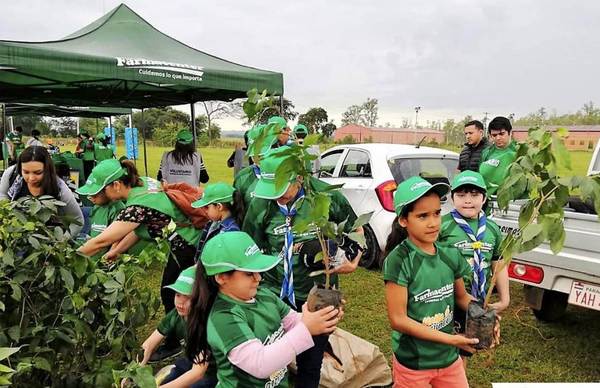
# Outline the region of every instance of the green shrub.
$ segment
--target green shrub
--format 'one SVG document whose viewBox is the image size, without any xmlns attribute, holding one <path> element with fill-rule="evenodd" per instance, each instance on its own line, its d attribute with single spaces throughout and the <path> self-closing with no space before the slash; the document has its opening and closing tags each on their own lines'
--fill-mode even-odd
<svg viewBox="0 0 600 388">
<path fill-rule="evenodd" d="M 48 196 L 37 199 L 21 200 L 14 202 L 0 201 L 0 347 L 20 347 L 19 351 L 8 358 L 8 365 L 16 371 L 11 379 L 16 386 L 111 386 L 113 369 L 123 368 L 122 358 L 131 359 L 133 350 L 140 348 L 135 330 L 146 323 L 158 309 L 160 301 L 150 290 L 133 288 L 135 277 L 142 276 L 152 257 L 165 257 L 151 252 L 143 252 L 139 258 L 126 257 L 110 268 L 76 252 L 76 246 L 60 227 L 46 225 L 61 203 Z"/>
</svg>

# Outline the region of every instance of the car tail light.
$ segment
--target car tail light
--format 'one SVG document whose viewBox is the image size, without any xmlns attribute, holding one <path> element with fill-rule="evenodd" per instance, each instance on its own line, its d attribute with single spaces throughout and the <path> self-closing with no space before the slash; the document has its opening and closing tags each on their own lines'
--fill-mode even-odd
<svg viewBox="0 0 600 388">
<path fill-rule="evenodd" d="M 537 284 L 541 283 L 544 277 L 544 270 L 540 267 L 520 263 L 510 262 L 508 272 L 510 278 L 518 279 Z"/>
<path fill-rule="evenodd" d="M 397 186 L 396 182 L 394 180 L 390 180 L 380 184 L 380 185 L 375 188 L 376 193 L 379 200 L 383 208 L 388 211 L 394 212 L 394 205 L 393 196 Z"/>
</svg>

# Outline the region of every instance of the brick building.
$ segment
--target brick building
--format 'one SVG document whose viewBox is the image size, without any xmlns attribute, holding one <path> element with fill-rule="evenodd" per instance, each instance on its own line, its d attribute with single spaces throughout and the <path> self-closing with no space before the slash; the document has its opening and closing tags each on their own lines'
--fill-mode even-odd
<svg viewBox="0 0 600 388">
<path fill-rule="evenodd" d="M 438 143 L 443 143 L 445 139 L 444 132 L 430 129 L 416 129 L 416 142 L 415 139 L 415 131 L 410 128 L 370 128 L 354 124 L 350 124 L 337 129 L 334 134 L 334 140 L 339 141 L 348 136 L 352 136 L 357 143 L 365 143 L 369 142 L 376 143 L 411 144 L 420 141 L 423 137 L 427 137 L 426 142 L 430 142 L 434 141 Z"/>
<path fill-rule="evenodd" d="M 565 141 L 566 149 L 573 150 L 593 150 L 600 137 L 600 126 L 596 125 L 574 125 L 572 126 L 547 126 L 546 129 L 553 131 L 560 127 L 564 127 L 568 129 L 569 135 Z M 527 136 L 529 127 L 514 126 L 513 129 L 513 137 L 518 141 L 523 141 Z"/>
</svg>

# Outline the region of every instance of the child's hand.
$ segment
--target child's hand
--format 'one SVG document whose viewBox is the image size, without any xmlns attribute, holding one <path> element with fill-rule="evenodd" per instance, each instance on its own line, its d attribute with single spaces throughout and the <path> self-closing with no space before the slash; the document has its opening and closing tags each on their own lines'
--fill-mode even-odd
<svg viewBox="0 0 600 388">
<path fill-rule="evenodd" d="M 328 306 L 320 310 L 313 312 L 308 311 L 308 305 L 305 303 L 302 308 L 302 320 L 312 336 L 316 335 L 330 333 L 334 332 L 339 319 L 338 315 L 340 311 L 332 306 Z"/>
<path fill-rule="evenodd" d="M 468 338 L 463 335 L 457 334 L 453 336 L 453 346 L 454 346 L 471 353 L 476 353 L 477 351 L 475 348 L 470 345 L 476 345 L 479 341 L 479 339 L 475 338 Z"/>
<path fill-rule="evenodd" d="M 487 306 L 488 308 L 496 310 L 497 315 L 498 314 L 500 313 L 508 307 L 509 303 L 508 303 L 500 301 L 499 302 L 493 303 L 488 304 Z"/>
</svg>

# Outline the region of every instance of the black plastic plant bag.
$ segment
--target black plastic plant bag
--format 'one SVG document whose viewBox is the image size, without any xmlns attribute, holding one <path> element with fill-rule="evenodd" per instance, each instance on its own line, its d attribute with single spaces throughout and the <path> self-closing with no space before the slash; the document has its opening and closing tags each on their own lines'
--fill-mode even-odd
<svg viewBox="0 0 600 388">
<path fill-rule="evenodd" d="M 479 338 L 479 343 L 473 346 L 478 350 L 491 348 L 494 338 L 494 328 L 496 320 L 496 311 L 492 309 L 484 309 L 480 303 L 481 302 L 473 301 L 469 304 L 466 316 L 465 336 L 468 338 Z"/>
</svg>

